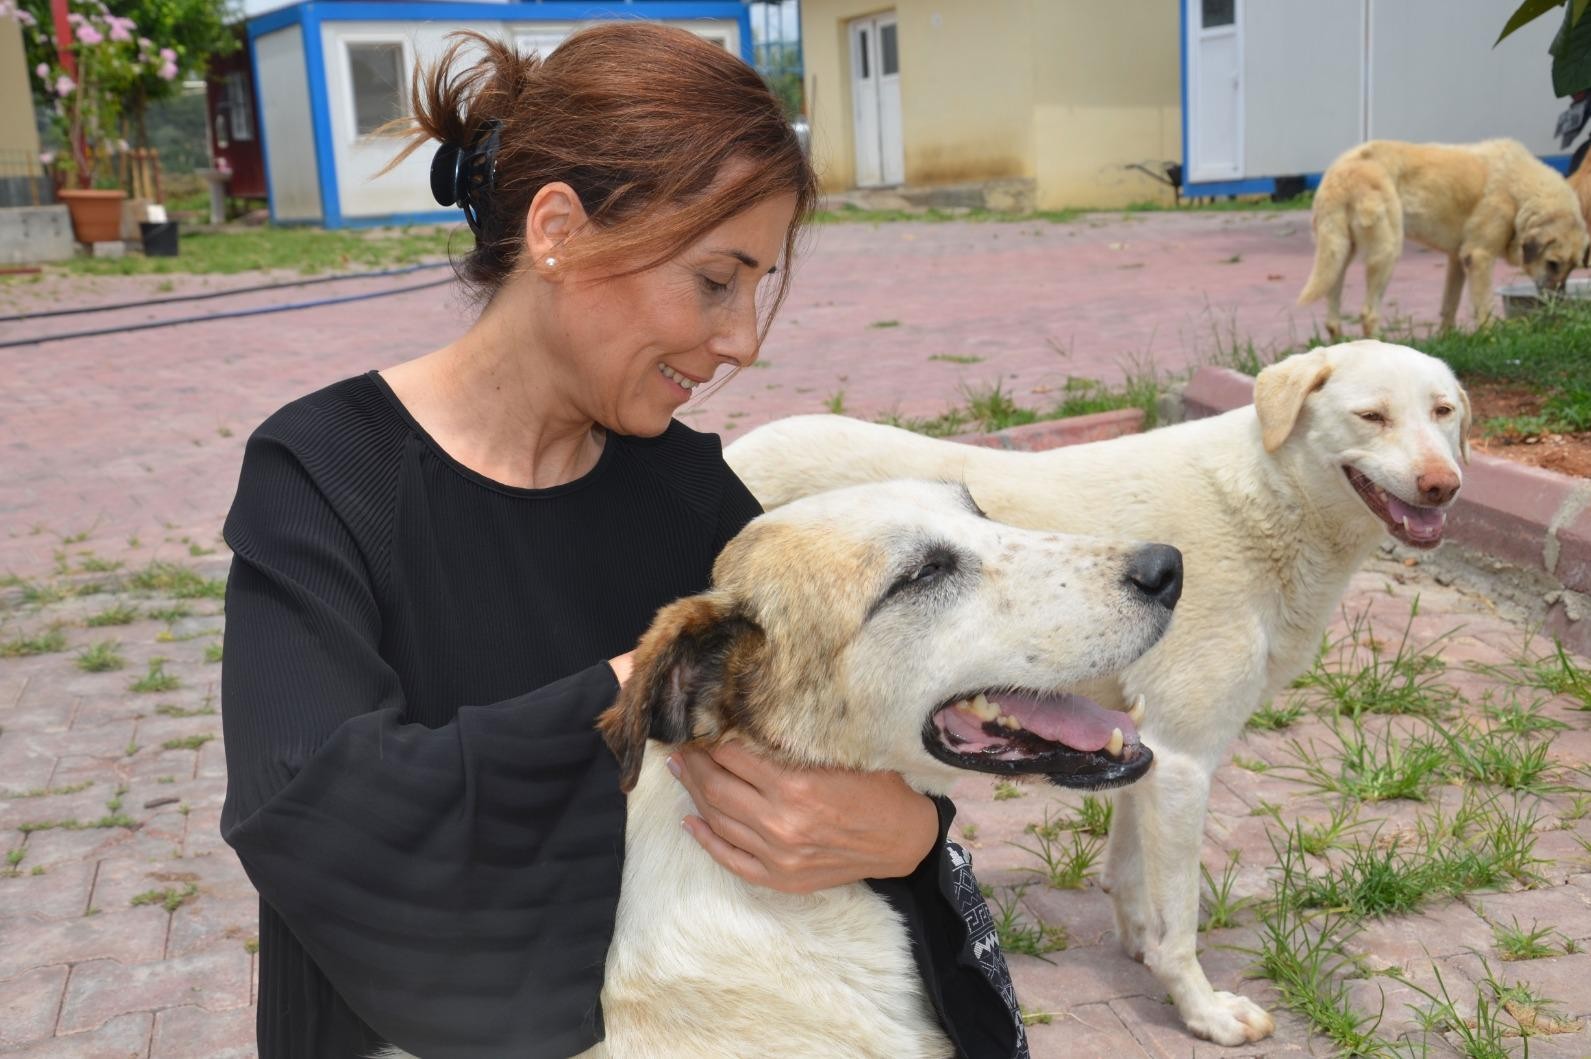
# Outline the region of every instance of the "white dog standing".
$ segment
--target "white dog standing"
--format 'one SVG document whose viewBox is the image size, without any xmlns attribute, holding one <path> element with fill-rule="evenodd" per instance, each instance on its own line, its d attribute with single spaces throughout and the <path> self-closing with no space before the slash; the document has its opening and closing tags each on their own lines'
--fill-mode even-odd
<svg viewBox="0 0 1591 1059">
<path fill-rule="evenodd" d="M 1250 714 L 1309 665 L 1350 578 L 1387 534 L 1418 548 L 1437 546 L 1467 458 L 1468 399 L 1444 363 L 1405 347 L 1363 340 L 1299 354 L 1260 372 L 1252 407 L 1135 436 L 1041 453 L 1005 452 L 928 439 L 902 430 L 834 416 L 795 417 L 759 428 L 725 450 L 727 460 L 766 508 L 841 485 L 900 477 L 964 481 L 980 506 L 1001 522 L 1041 529 L 1166 541 L 1183 551 L 1187 581 L 1177 617 L 1163 640 L 1120 675 L 1086 689 L 1098 702 L 1119 706 L 1143 694 L 1149 704 L 1141 735 L 1158 759 L 1146 779 L 1119 792 L 1105 870 L 1123 947 L 1159 976 L 1191 1032 L 1228 1046 L 1264 1038 L 1275 1028 L 1269 1014 L 1243 996 L 1214 990 L 1196 960 L 1200 846 L 1211 777 Z"/>
</svg>

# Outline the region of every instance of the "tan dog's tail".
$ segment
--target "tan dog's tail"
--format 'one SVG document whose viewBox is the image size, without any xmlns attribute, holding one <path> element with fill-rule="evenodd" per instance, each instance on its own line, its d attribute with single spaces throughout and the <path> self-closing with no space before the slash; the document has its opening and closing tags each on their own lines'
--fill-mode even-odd
<svg viewBox="0 0 1591 1059">
<path fill-rule="evenodd" d="M 1336 201 L 1322 202 L 1317 193 L 1316 207 L 1312 217 L 1315 246 L 1315 255 L 1312 271 L 1297 301 L 1298 306 L 1307 305 L 1324 297 L 1345 271 L 1354 249 L 1348 215 L 1344 204 Z"/>
</svg>

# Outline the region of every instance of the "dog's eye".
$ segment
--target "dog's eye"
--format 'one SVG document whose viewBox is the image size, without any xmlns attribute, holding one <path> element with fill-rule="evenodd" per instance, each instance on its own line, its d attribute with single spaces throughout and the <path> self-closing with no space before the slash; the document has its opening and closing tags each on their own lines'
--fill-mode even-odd
<svg viewBox="0 0 1591 1059">
<path fill-rule="evenodd" d="M 1374 411 L 1363 411 L 1356 413 L 1358 417 L 1367 422 L 1378 424 L 1385 424 L 1386 418 L 1382 413 Z"/>
<path fill-rule="evenodd" d="M 936 552 L 926 558 L 918 565 L 898 578 L 891 586 L 886 594 L 886 598 L 907 589 L 916 589 L 928 587 L 954 571 L 957 564 L 953 555 L 943 552 Z"/>
<path fill-rule="evenodd" d="M 1454 410 L 1451 405 L 1439 404 L 1433 410 L 1433 414 L 1438 418 L 1442 418 L 1451 414 Z"/>
</svg>

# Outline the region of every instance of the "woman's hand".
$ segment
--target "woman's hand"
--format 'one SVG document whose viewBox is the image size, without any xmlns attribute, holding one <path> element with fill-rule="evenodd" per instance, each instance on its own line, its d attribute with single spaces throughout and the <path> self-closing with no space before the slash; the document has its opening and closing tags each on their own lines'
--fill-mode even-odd
<svg viewBox="0 0 1591 1059">
<path fill-rule="evenodd" d="M 685 817 L 684 826 L 719 864 L 747 881 L 787 893 L 808 893 L 869 878 L 891 878 L 910 874 L 930 851 L 938 838 L 938 815 L 934 803 L 892 772 L 859 772 L 841 769 L 791 769 L 770 762 L 731 741 L 708 750 L 685 748 L 671 756 L 668 764 L 690 795 L 701 817 Z"/>
</svg>

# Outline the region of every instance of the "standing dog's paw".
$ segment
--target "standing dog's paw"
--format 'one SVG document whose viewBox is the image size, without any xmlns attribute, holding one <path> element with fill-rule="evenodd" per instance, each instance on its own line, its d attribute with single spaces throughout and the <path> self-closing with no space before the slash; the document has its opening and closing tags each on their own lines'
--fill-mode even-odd
<svg viewBox="0 0 1591 1059">
<path fill-rule="evenodd" d="M 1272 1034 L 1275 1028 L 1274 1019 L 1262 1008 L 1242 995 L 1217 990 L 1209 1006 L 1191 1014 L 1185 1021 L 1189 1030 L 1196 1035 L 1222 1045 L 1233 1046 L 1260 1040 Z"/>
</svg>

